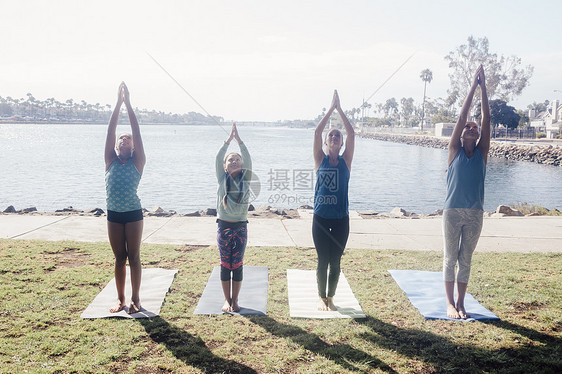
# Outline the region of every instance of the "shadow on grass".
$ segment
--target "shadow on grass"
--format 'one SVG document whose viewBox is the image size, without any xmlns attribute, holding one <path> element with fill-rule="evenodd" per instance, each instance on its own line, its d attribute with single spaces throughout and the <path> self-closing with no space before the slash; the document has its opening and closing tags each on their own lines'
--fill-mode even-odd
<svg viewBox="0 0 562 374">
<path fill-rule="evenodd" d="M 562 339 L 525 327 L 520 325 L 514 324 L 510 322 L 502 320 L 490 320 L 481 322 L 488 325 L 492 325 L 502 329 L 509 330 L 513 332 L 526 337 L 532 340 L 539 341 L 545 344 L 555 344 L 559 346 L 562 351 Z"/>
<path fill-rule="evenodd" d="M 503 347 L 496 349 L 486 349 L 468 344 L 458 344 L 445 337 L 421 330 L 413 329 L 403 329 L 369 316 L 365 319 L 356 321 L 361 324 L 370 328 L 372 332 L 360 334 L 362 338 L 377 345 L 396 352 L 404 356 L 420 360 L 433 366 L 437 371 L 444 372 L 454 371 L 465 372 L 494 372 L 557 373 L 562 372 L 561 361 L 562 346 L 560 339 L 524 327 L 501 321 L 489 321 L 488 324 L 507 329 L 527 337 L 532 340 L 537 340 L 542 343 L 531 342 L 527 345 L 513 348 Z"/>
<path fill-rule="evenodd" d="M 198 368 L 204 372 L 215 373 L 219 372 L 234 373 L 257 373 L 254 369 L 234 361 L 225 359 L 217 356 L 212 353 L 201 338 L 196 337 L 179 328 L 172 325 L 160 317 L 149 319 L 136 319 L 145 329 L 150 338 L 155 342 L 163 345 L 178 359 L 191 366 Z"/>
<path fill-rule="evenodd" d="M 330 360 L 348 370 L 353 371 L 363 372 L 365 368 L 360 368 L 366 366 L 372 369 L 379 369 L 386 372 L 392 373 L 396 373 L 392 368 L 382 361 L 360 350 L 354 348 L 347 344 L 329 344 L 325 342 L 317 335 L 308 332 L 297 326 L 281 323 L 267 316 L 245 316 L 249 320 L 272 334 L 281 338 L 287 338 L 307 350 Z"/>
</svg>

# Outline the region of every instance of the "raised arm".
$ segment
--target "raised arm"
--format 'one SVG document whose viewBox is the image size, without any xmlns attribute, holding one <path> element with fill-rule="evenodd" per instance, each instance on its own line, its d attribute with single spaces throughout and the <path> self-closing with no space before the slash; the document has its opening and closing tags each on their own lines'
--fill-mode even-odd
<svg viewBox="0 0 562 374">
<path fill-rule="evenodd" d="M 482 116 L 480 140 L 479 141 L 477 147 L 481 153 L 484 159 L 485 163 L 487 163 L 487 156 L 489 151 L 490 145 L 491 130 L 490 127 L 490 108 L 489 106 L 485 80 L 484 70 L 482 69 L 478 78 L 479 83 L 481 90 L 481 112 Z"/>
<path fill-rule="evenodd" d="M 107 170 L 111 164 L 117 157 L 115 150 L 116 136 L 116 129 L 118 121 L 120 110 L 123 103 L 122 84 L 119 87 L 117 103 L 112 113 L 108 126 L 104 152 L 106 169 Z"/>
<path fill-rule="evenodd" d="M 483 68 L 481 64 L 475 74 L 472 85 L 466 98 L 461 109 L 459 117 L 452 134 L 450 140 L 448 147 L 448 165 L 453 161 L 461 147 L 461 137 L 463 130 L 466 125 L 473 98 L 476 88 L 478 85 L 478 77 Z"/>
<path fill-rule="evenodd" d="M 223 176 L 225 172 L 224 165 L 224 160 L 226 153 L 231 141 L 234 137 L 234 130 L 231 130 L 229 137 L 224 143 L 217 153 L 215 162 L 217 179 L 220 181 Z M 233 129 L 235 128 L 235 124 L 233 124 Z"/>
<path fill-rule="evenodd" d="M 240 137 L 235 123 L 233 123 L 232 130 L 232 135 L 239 145 L 241 153 L 243 165 L 243 168 L 247 170 L 252 170 L 252 161 L 248 150 L 246 146 Z M 249 178 L 252 175 L 248 175 Z"/>
<path fill-rule="evenodd" d="M 314 135 L 313 148 L 313 155 L 315 163 L 315 170 L 317 170 L 322 162 L 322 161 L 325 156 L 322 145 L 323 143 L 323 132 L 329 120 L 331 115 L 336 107 L 336 103 L 339 99 L 337 95 L 337 91 L 334 91 L 334 94 L 331 106 L 325 115 L 316 127 Z"/>
<path fill-rule="evenodd" d="M 140 131 L 140 127 L 133 109 L 130 103 L 130 98 L 128 89 L 124 82 L 122 82 L 121 87 L 121 92 L 123 97 L 123 101 L 127 110 L 128 115 L 130 123 L 133 140 L 134 148 L 133 157 L 133 161 L 138 171 L 142 174 L 146 162 L 146 158 L 144 148 Z"/>
<path fill-rule="evenodd" d="M 335 91 L 335 95 L 337 98 L 336 109 L 342 119 L 346 133 L 346 138 L 345 149 L 342 155 L 343 159 L 344 159 L 349 170 L 351 170 L 351 164 L 353 159 L 355 142 L 355 133 L 354 129 L 341 107 L 337 91 Z"/>
</svg>

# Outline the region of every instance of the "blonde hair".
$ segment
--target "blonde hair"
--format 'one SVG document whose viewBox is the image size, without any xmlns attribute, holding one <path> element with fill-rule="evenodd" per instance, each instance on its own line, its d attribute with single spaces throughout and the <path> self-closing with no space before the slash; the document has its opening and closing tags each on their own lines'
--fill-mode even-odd
<svg viewBox="0 0 562 374">
<path fill-rule="evenodd" d="M 335 129 L 331 129 L 326 133 L 324 141 L 324 144 L 327 144 L 328 137 L 329 135 L 332 131 L 336 131 L 340 135 L 341 143 L 340 147 L 343 147 L 344 143 L 345 144 L 344 140 L 344 136 L 342 132 L 338 129 L 334 128 Z"/>
</svg>

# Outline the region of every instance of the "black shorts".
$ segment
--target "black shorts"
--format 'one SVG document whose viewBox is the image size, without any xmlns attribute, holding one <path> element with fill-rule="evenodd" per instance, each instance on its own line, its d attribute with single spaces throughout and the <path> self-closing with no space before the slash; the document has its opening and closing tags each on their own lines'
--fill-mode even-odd
<svg viewBox="0 0 562 374">
<path fill-rule="evenodd" d="M 242 227 L 247 227 L 248 221 L 238 221 L 234 222 L 221 220 L 222 219 L 217 219 L 216 221 L 218 224 L 218 228 L 221 229 L 229 228 L 232 229 L 236 229 Z"/>
<path fill-rule="evenodd" d="M 132 211 L 124 212 L 119 212 L 108 210 L 107 213 L 107 221 L 111 222 L 123 224 L 140 221 L 143 220 L 143 214 L 142 209 Z"/>
</svg>

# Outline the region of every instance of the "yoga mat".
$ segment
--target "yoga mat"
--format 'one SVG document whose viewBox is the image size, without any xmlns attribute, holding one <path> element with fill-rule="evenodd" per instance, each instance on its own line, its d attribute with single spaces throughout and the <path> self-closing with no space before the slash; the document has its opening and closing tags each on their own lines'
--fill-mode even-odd
<svg viewBox="0 0 562 374">
<path fill-rule="evenodd" d="M 319 298 L 315 270 L 307 270 L 287 269 L 287 275 L 290 316 L 294 318 L 315 318 L 319 319 L 336 318 L 367 318 L 353 293 L 345 275 L 341 271 L 337 289 L 333 301 L 338 311 L 318 311 Z"/>
<path fill-rule="evenodd" d="M 420 271 L 408 270 L 388 270 L 400 288 L 404 291 L 411 302 L 420 312 L 427 319 L 439 319 L 459 321 L 490 320 L 499 319 L 495 314 L 488 310 L 476 301 L 468 292 L 465 297 L 465 308 L 470 318 L 466 319 L 455 319 L 447 317 L 446 303 L 446 299 L 443 278 L 441 272 Z M 455 286 L 455 300 L 456 298 L 456 284 Z"/>
<path fill-rule="evenodd" d="M 130 270 L 127 266 L 127 274 L 125 288 L 125 293 L 127 304 L 126 309 L 116 313 L 112 313 L 108 310 L 117 304 L 117 293 L 114 277 L 97 296 L 81 315 L 81 317 L 86 319 L 116 317 L 131 318 L 147 318 L 159 315 L 165 296 L 178 270 L 171 270 L 159 268 L 150 268 L 142 269 L 142 278 L 139 292 L 140 294 L 141 308 L 140 312 L 128 315 L 127 311 L 131 295 Z"/>
<path fill-rule="evenodd" d="M 229 314 L 252 315 L 267 315 L 268 275 L 268 267 L 258 266 L 243 266 L 243 279 L 238 303 L 241 308 L 239 312 Z M 194 314 L 221 314 L 225 313 L 221 309 L 224 304 L 224 295 L 222 289 L 220 278 L 220 266 L 214 267 L 201 297 L 195 309 Z"/>
</svg>

